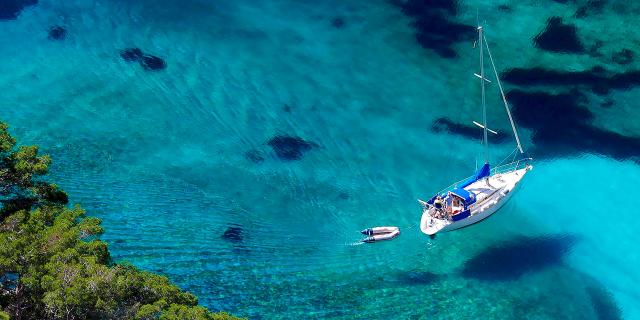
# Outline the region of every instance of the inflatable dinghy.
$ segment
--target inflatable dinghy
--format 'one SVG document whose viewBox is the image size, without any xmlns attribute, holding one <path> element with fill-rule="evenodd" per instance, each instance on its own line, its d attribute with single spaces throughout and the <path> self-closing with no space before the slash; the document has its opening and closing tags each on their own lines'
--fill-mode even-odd
<svg viewBox="0 0 640 320">
<path fill-rule="evenodd" d="M 386 227 L 379 227 L 369 228 L 361 231 L 361 233 L 369 237 L 362 240 L 362 242 L 369 243 L 380 241 L 393 239 L 399 235 L 400 231 L 398 227 L 392 227 L 388 226 Z"/>
</svg>

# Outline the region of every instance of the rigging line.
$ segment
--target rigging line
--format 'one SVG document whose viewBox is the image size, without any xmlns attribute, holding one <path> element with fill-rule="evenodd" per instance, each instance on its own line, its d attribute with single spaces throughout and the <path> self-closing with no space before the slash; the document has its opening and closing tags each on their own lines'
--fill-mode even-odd
<svg viewBox="0 0 640 320">
<path fill-rule="evenodd" d="M 515 151 L 519 149 L 516 148 L 501 161 L 498 166 L 502 165 L 505 161 L 506 160 L 510 157 L 511 157 L 512 153 L 513 154 L 515 159 Z"/>
<path fill-rule="evenodd" d="M 517 155 L 518 154 L 514 152 L 519 149 L 516 149 L 518 148 L 514 149 L 513 156 L 511 160 L 511 162 L 514 162 Z"/>
<path fill-rule="evenodd" d="M 496 79 L 505 107 L 507 113 L 509 118 L 510 122 L 516 141 L 518 149 L 522 155 L 524 151 L 522 147 L 516 127 L 505 95 L 503 89 L 503 88 L 494 63 L 489 47 L 488 43 L 483 35 L 484 40 L 485 44 L 492 66 Z"/>
</svg>

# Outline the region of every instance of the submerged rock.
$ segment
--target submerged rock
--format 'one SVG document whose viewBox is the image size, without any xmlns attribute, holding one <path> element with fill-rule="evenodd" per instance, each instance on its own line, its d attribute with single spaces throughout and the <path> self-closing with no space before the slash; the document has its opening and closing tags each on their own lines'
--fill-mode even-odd
<svg viewBox="0 0 640 320">
<path fill-rule="evenodd" d="M 610 108 L 615 105 L 615 101 L 614 100 L 609 98 L 600 103 L 600 106 L 603 108 Z"/>
<path fill-rule="evenodd" d="M 552 17 L 547 22 L 546 28 L 534 38 L 534 43 L 537 47 L 547 51 L 566 53 L 582 53 L 586 50 L 577 35 L 577 29 L 574 25 L 564 24 L 562 18 L 558 17 Z"/>
<path fill-rule="evenodd" d="M 315 143 L 306 141 L 300 137 L 284 136 L 279 135 L 269 140 L 267 144 L 272 147 L 277 156 L 282 160 L 297 160 L 301 159 L 306 151 L 308 151 L 317 146 Z"/>
<path fill-rule="evenodd" d="M 616 63 L 623 65 L 626 65 L 632 63 L 634 59 L 634 52 L 628 49 L 622 49 L 621 51 L 617 52 L 615 52 L 612 56 L 612 60 Z"/>
<path fill-rule="evenodd" d="M 336 28 L 339 29 L 343 28 L 345 25 L 345 21 L 344 19 L 340 17 L 336 17 L 331 20 L 331 25 Z"/>
<path fill-rule="evenodd" d="M 552 130 L 562 130 L 574 126 L 589 123 L 594 117 L 593 113 L 582 105 L 586 101 L 585 97 L 576 92 L 553 94 L 542 92 L 527 92 L 519 90 L 513 90 L 507 93 L 508 100 L 513 104 L 512 111 L 514 116 L 518 124 L 535 130 L 539 130 L 548 128 Z"/>
<path fill-rule="evenodd" d="M 458 14 L 458 6 L 457 1 L 453 0 L 406 0 L 404 1 L 399 1 L 402 9 L 406 14 L 413 16 L 417 16 L 429 14 L 435 10 L 442 11 L 449 14 L 454 15 Z"/>
<path fill-rule="evenodd" d="M 502 4 L 498 6 L 498 10 L 502 11 L 503 12 L 511 12 L 512 10 L 510 6 L 506 4 Z"/>
<path fill-rule="evenodd" d="M 604 155 L 617 159 L 630 159 L 640 164 L 640 138 L 632 136 L 627 136 L 593 126 L 591 122 L 594 118 L 594 114 L 584 106 L 587 101 L 585 96 L 575 91 L 557 94 L 541 92 L 526 92 L 514 89 L 507 94 L 509 100 L 513 106 L 512 111 L 517 122 L 524 127 L 532 130 L 532 142 L 536 145 L 535 153 L 539 156 L 547 156 L 570 155 L 584 152 Z"/>
<path fill-rule="evenodd" d="M 457 54 L 452 47 L 456 42 L 471 40 L 476 36 L 475 27 L 454 22 L 451 18 L 455 17 L 458 12 L 458 8 L 457 1 L 449 0 L 410 0 L 396 2 L 401 8 L 403 13 L 414 19 L 412 25 L 416 30 L 416 39 L 422 47 L 433 50 L 444 58 L 455 58 Z"/>
<path fill-rule="evenodd" d="M 53 40 L 61 40 L 65 39 L 67 31 L 64 27 L 55 25 L 57 26 L 52 26 L 49 30 L 48 35 L 48 39 Z"/>
<path fill-rule="evenodd" d="M 142 50 L 138 48 L 128 48 L 121 51 L 120 55 L 124 61 L 130 62 L 139 61 L 142 57 L 144 55 Z"/>
<path fill-rule="evenodd" d="M 231 226 L 227 228 L 227 229 L 222 236 L 223 239 L 227 241 L 236 243 L 238 242 L 242 242 L 243 238 L 243 230 L 241 227 Z"/>
<path fill-rule="evenodd" d="M 631 70 L 620 73 L 613 73 L 601 67 L 597 66 L 588 71 L 563 71 L 540 68 L 531 68 L 527 69 L 519 68 L 515 68 L 503 73 L 503 80 L 513 84 L 530 86 L 537 85 L 544 85 L 565 86 L 568 88 L 587 86 L 596 94 L 603 95 L 614 89 L 626 90 L 632 87 L 640 85 L 640 71 Z"/>
<path fill-rule="evenodd" d="M 245 154 L 245 158 L 254 163 L 260 163 L 264 161 L 265 160 L 263 154 L 259 150 L 253 149 L 248 151 Z"/>
<path fill-rule="evenodd" d="M 568 86 L 583 85 L 593 86 L 607 80 L 607 77 L 603 75 L 604 70 L 600 68 L 587 71 L 567 71 L 547 69 L 538 67 L 532 68 L 514 68 L 507 71 L 502 74 L 502 80 L 513 84 L 530 86 L 533 85 L 564 85 Z"/>
<path fill-rule="evenodd" d="M 150 55 L 143 55 L 141 61 L 140 59 L 140 63 L 145 70 L 155 71 L 165 69 L 166 67 L 166 62 L 161 58 L 156 56 Z"/>
<path fill-rule="evenodd" d="M 583 18 L 593 14 L 601 14 L 606 4 L 606 0 L 588 0 L 587 3 L 578 7 L 575 13 L 575 17 L 579 18 Z"/>
<path fill-rule="evenodd" d="M 36 5 L 38 2 L 38 0 L 0 0 L 0 20 L 12 20 L 16 19 L 24 8 L 28 6 Z"/>
</svg>

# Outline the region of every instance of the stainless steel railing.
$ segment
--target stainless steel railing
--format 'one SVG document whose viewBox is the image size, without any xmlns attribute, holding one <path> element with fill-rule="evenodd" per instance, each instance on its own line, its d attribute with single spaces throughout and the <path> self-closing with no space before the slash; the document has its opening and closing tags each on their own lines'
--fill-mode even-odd
<svg viewBox="0 0 640 320">
<path fill-rule="evenodd" d="M 507 172 L 514 171 L 514 170 L 526 168 L 528 166 L 528 162 L 532 160 L 532 158 L 524 158 L 517 160 L 510 163 L 504 164 L 491 169 L 491 175 Z M 439 195 L 446 192 L 451 190 L 462 182 L 464 182 L 474 176 L 472 175 L 460 180 L 453 183 L 447 187 L 437 192 L 436 195 Z"/>
<path fill-rule="evenodd" d="M 515 170 L 522 169 L 526 168 L 529 164 L 529 161 L 533 160 L 532 159 L 532 158 L 524 158 L 517 160 L 510 163 L 504 164 L 491 169 L 491 175 L 495 174 L 513 171 Z"/>
</svg>

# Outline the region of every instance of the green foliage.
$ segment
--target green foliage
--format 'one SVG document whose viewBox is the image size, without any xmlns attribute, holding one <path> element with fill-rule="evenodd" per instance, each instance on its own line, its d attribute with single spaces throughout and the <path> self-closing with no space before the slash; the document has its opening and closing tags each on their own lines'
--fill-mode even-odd
<svg viewBox="0 0 640 320">
<path fill-rule="evenodd" d="M 174 304 L 172 304 L 169 309 L 160 316 L 159 320 L 171 320 L 194 319 L 221 320 L 232 320 L 236 318 L 226 313 L 221 313 L 213 314 L 209 312 L 205 308 L 197 306 L 189 306 Z"/>
<path fill-rule="evenodd" d="M 103 231 L 98 218 L 88 217 L 79 206 L 67 207 L 68 197 L 58 186 L 41 180 L 48 170 L 51 159 L 47 156 L 38 154 L 38 147 L 16 147 L 15 139 L 8 134 L 6 125 L 0 122 L 0 280 L 0 301 L 0 320 L 10 317 L 17 319 L 208 319 L 223 320 L 238 319 L 225 313 L 213 313 L 198 305 L 197 298 L 171 284 L 166 277 L 141 271 L 132 266 L 112 263 L 107 244 L 97 239 Z"/>
<path fill-rule="evenodd" d="M 63 205 L 68 203 L 68 196 L 54 184 L 50 184 L 41 180 L 43 176 L 47 174 L 51 159 L 46 155 L 38 155 L 38 146 L 21 146 L 16 149 L 16 141 L 8 132 L 8 126 L 0 121 L 0 203 L 2 207 L 0 211 L 0 219 L 12 212 L 23 210 L 29 210 L 37 205 Z"/>
</svg>

